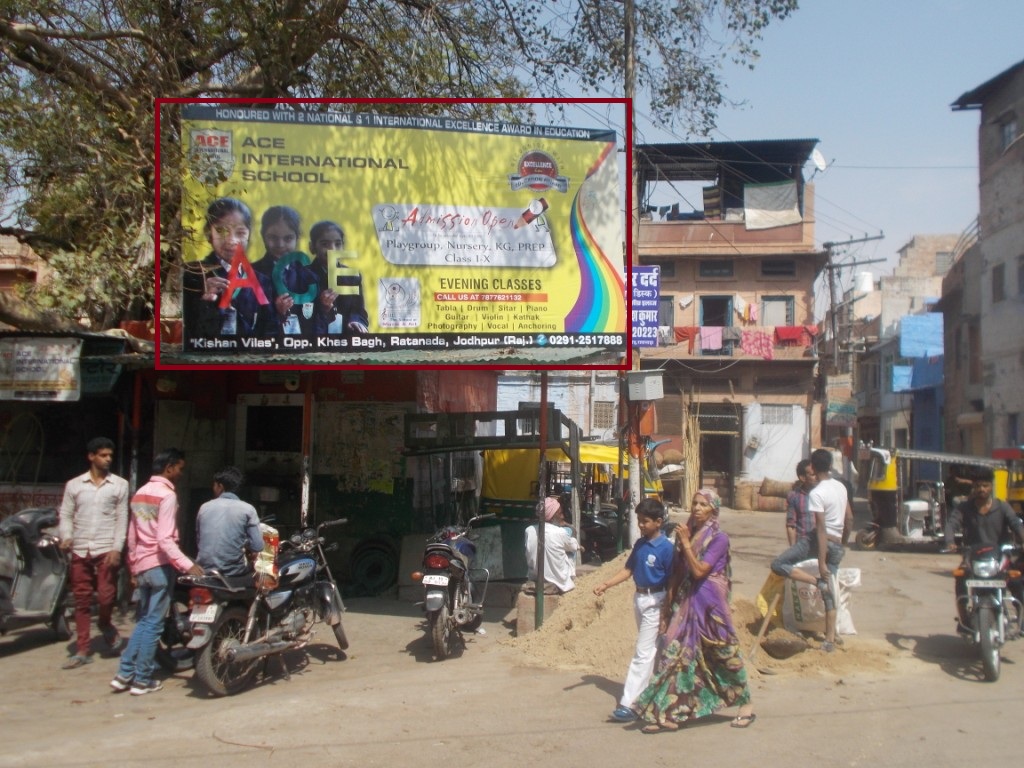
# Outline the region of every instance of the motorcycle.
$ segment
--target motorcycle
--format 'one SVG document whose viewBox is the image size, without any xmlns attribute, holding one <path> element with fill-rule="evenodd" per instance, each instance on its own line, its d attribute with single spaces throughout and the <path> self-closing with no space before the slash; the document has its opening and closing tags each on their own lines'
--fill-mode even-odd
<svg viewBox="0 0 1024 768">
<path fill-rule="evenodd" d="M 45 530 L 58 526 L 58 514 L 55 508 L 30 508 L 9 516 L 0 522 L 0 634 L 30 625 L 45 624 L 53 629 L 58 640 L 68 640 L 71 636 L 69 614 L 73 610 L 68 592 L 69 572 L 70 568 L 68 555 L 60 549 L 58 537 Z"/>
<path fill-rule="evenodd" d="M 967 553 L 963 564 L 953 572 L 956 577 L 964 578 L 965 594 L 958 597 L 962 614 L 967 620 L 965 625 L 958 616 L 957 630 L 965 640 L 978 649 L 986 681 L 997 681 L 1000 673 L 1000 650 L 1006 641 L 1020 638 L 1024 616 L 1022 609 L 1022 585 L 1019 559 L 1021 550 L 1012 544 L 1005 544 L 998 548 L 991 546 L 978 547 Z"/>
<path fill-rule="evenodd" d="M 213 570 L 201 576 L 180 576 L 179 581 L 190 588 L 189 649 L 195 650 L 195 672 L 200 683 L 216 696 L 233 695 L 247 688 L 255 678 L 260 660 L 308 645 L 314 624 L 319 621 L 331 626 L 336 641 L 342 652 L 350 646 L 341 620 L 345 609 L 340 592 L 324 557 L 335 545 L 324 547 L 323 529 L 348 522 L 341 519 L 322 523 L 316 528 L 307 528 L 282 541 L 277 554 L 276 573 L 226 577 Z"/>
<path fill-rule="evenodd" d="M 423 608 L 426 614 L 428 631 L 436 658 L 441 661 L 451 655 L 457 637 L 461 639 L 463 632 L 476 632 L 482 624 L 484 603 L 489 580 L 489 569 L 471 567 L 477 549 L 470 535 L 471 528 L 480 521 L 495 516 L 488 514 L 471 518 L 464 527 L 450 526 L 442 529 L 427 541 L 422 562 L 423 571 L 412 573 L 413 580 L 422 582 L 424 589 Z"/>
<path fill-rule="evenodd" d="M 581 513 L 580 531 L 582 558 L 584 563 L 599 563 L 614 559 L 619 553 L 618 531 L 619 527 L 617 508 L 613 505 L 602 503 L 597 511 L 585 511 Z"/>
</svg>

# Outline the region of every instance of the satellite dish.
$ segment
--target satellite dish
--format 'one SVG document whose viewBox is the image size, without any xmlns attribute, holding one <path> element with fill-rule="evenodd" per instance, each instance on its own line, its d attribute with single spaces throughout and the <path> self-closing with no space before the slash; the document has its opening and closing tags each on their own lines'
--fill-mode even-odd
<svg viewBox="0 0 1024 768">
<path fill-rule="evenodd" d="M 827 163 L 824 157 L 816 147 L 812 152 L 811 157 L 813 163 L 818 171 L 825 171 L 827 168 Z"/>
</svg>

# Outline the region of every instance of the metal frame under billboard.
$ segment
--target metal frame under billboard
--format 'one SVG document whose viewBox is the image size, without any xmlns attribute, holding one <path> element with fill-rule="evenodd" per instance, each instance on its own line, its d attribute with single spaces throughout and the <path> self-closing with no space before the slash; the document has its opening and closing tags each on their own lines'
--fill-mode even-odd
<svg viewBox="0 0 1024 768">
<path fill-rule="evenodd" d="M 183 249 L 183 353 L 237 355 L 335 353 L 383 353 L 399 350 L 437 350 L 437 364 L 444 365 L 446 352 L 462 349 L 590 347 L 625 352 L 628 346 L 621 201 L 615 131 L 445 117 L 413 117 L 350 111 L 308 111 L 275 104 L 190 103 L 182 108 L 182 139 L 185 164 L 182 223 L 187 236 Z"/>
</svg>

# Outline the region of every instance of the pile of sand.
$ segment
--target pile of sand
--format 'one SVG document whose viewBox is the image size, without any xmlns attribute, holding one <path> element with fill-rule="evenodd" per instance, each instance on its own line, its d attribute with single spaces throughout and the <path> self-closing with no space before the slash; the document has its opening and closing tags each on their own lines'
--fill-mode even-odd
<svg viewBox="0 0 1024 768">
<path fill-rule="evenodd" d="M 614 576 L 624 565 L 627 554 L 623 554 L 578 579 L 576 589 L 561 597 L 559 605 L 538 631 L 506 641 L 523 654 L 524 663 L 551 668 L 576 670 L 616 680 L 623 678 L 633 652 L 637 631 L 634 617 L 632 580 L 617 585 L 600 597 L 593 595 L 593 588 Z M 799 637 L 780 627 L 770 629 L 747 671 L 752 677 L 761 674 L 841 675 L 855 671 L 886 671 L 895 653 L 887 644 L 851 636 L 843 637 L 844 644 L 831 654 L 821 653 L 819 639 Z M 734 593 L 732 609 L 734 622 L 745 660 L 749 658 L 763 619 L 754 602 L 756 595 L 742 596 Z M 787 658 L 772 658 L 763 648 L 773 646 L 797 651 Z"/>
</svg>

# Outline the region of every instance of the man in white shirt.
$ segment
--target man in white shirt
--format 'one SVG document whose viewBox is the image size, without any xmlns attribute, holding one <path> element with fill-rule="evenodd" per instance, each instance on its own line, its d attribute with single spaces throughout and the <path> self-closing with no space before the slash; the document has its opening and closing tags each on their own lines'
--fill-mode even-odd
<svg viewBox="0 0 1024 768">
<path fill-rule="evenodd" d="M 116 596 L 118 571 L 125 542 L 128 516 L 128 484 L 126 480 L 110 472 L 114 451 L 114 441 L 104 437 L 96 437 L 86 445 L 89 470 L 66 483 L 60 512 L 59 529 L 62 549 L 71 553 L 70 582 L 75 603 L 76 653 L 63 665 L 63 669 L 72 669 L 91 663 L 90 634 L 92 598 L 95 590 L 98 603 L 98 627 L 111 652 L 118 652 L 124 644 L 112 622 L 112 614 Z"/>
<path fill-rule="evenodd" d="M 575 585 L 573 581 L 576 569 L 575 562 L 575 555 L 579 548 L 579 542 L 567 531 L 565 515 L 557 498 L 547 497 L 544 502 L 545 531 L 544 556 L 544 571 L 545 593 L 553 592 L 559 594 L 571 591 Z M 525 544 L 528 569 L 528 578 L 535 581 L 537 577 L 538 553 L 538 524 L 527 526 Z"/>
<path fill-rule="evenodd" d="M 836 606 L 832 577 L 837 573 L 839 564 L 843 556 L 853 524 L 852 503 L 845 484 L 831 476 L 833 456 L 830 450 L 818 449 L 811 454 L 811 465 L 817 475 L 818 483 L 809 493 L 807 509 L 815 515 L 817 549 L 819 568 L 817 586 L 822 595 L 826 607 L 825 640 L 821 649 L 829 652 L 835 649 Z"/>
</svg>

